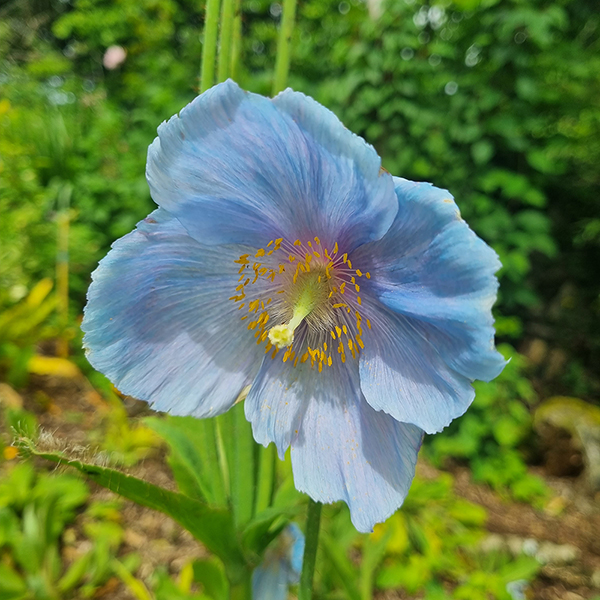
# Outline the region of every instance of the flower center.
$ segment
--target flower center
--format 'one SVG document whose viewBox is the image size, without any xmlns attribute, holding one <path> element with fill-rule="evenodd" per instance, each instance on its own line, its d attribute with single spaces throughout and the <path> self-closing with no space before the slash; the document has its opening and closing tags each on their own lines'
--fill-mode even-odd
<svg viewBox="0 0 600 600">
<path fill-rule="evenodd" d="M 268 333 L 268 338 L 274 346 L 280 349 L 290 346 L 294 339 L 294 331 L 304 320 L 309 315 L 321 304 L 327 300 L 329 291 L 329 287 L 326 282 L 327 280 L 317 273 L 307 273 L 295 286 L 299 288 L 297 298 L 293 303 L 293 310 L 292 317 L 289 322 L 281 325 L 277 325 L 271 328 Z"/>
<path fill-rule="evenodd" d="M 283 362 L 290 361 L 293 366 L 308 360 L 322 372 L 323 365 L 331 366 L 336 355 L 345 363 L 347 350 L 355 359 L 364 348 L 359 277 L 370 278 L 370 274 L 354 268 L 347 254 L 341 254 L 336 242 L 330 251 L 316 237 L 306 242 L 296 240 L 293 244 L 281 238 L 269 242 L 266 248 L 259 249 L 251 260 L 250 254 L 241 255 L 235 262 L 240 265 L 237 293 L 229 299 L 239 304 L 238 309 L 248 311 L 241 318 L 254 333 L 258 345 L 266 341 L 265 353 L 271 352 L 272 359 L 283 349 Z M 367 328 L 371 328 L 370 320 L 366 319 Z"/>
</svg>

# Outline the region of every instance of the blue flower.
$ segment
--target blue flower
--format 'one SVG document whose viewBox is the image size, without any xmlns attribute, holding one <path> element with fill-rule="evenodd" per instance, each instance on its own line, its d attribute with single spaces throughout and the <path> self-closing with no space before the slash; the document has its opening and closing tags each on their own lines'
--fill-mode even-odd
<svg viewBox="0 0 600 600">
<path fill-rule="evenodd" d="M 495 348 L 491 309 L 496 297 L 499 262 L 495 253 L 468 228 L 448 191 L 394 177 L 383 170 L 373 147 L 346 129 L 330 111 L 302 94 L 288 90 L 271 99 L 245 92 L 230 80 L 202 94 L 161 127 L 148 153 L 147 178 L 158 209 L 116 243 L 94 273 L 82 326 L 90 363 L 108 376 L 122 392 L 148 401 L 154 409 L 178 415 L 213 416 L 226 411 L 249 385 L 244 408 L 258 443 L 275 442 L 281 457 L 290 445 L 296 487 L 320 502 L 346 501 L 357 530 L 368 531 L 400 507 L 409 489 L 423 432 L 436 433 L 465 411 L 474 398 L 472 380 L 493 380 L 506 364 Z"/>
<path fill-rule="evenodd" d="M 288 588 L 290 584 L 295 584 L 299 582 L 301 572 L 305 542 L 304 535 L 295 523 L 291 523 L 281 534 L 274 545 L 267 550 L 263 562 L 254 571 L 252 575 L 252 594 L 253 600 L 288 600 Z"/>
</svg>

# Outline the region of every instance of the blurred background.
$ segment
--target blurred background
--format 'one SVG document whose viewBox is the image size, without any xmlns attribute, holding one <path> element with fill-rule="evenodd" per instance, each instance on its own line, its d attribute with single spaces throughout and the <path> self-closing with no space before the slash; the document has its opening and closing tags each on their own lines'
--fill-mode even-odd
<svg viewBox="0 0 600 600">
<path fill-rule="evenodd" d="M 469 412 L 440 435 L 426 439 L 416 481 L 404 508 L 370 536 L 355 534 L 344 506 L 327 508 L 317 571 L 317 598 L 600 599 L 600 168 L 600 11 L 588 0 L 449 0 L 429 3 L 419 0 L 300 0 L 293 34 L 289 85 L 316 98 L 377 149 L 388 172 L 450 189 L 470 226 L 498 252 L 503 264 L 495 313 L 500 351 L 512 360 L 497 381 L 477 386 L 477 398 Z M 146 153 L 159 125 L 198 95 L 205 3 L 198 0 L 4 0 L 0 5 L 0 600 L 72 598 L 209 598 L 191 574 L 194 561 L 209 558 L 203 547 L 172 521 L 41 462 L 20 462 L 11 443 L 15 430 L 40 437 L 47 446 L 107 457 L 106 461 L 167 487 L 173 486 L 169 445 L 146 420 L 146 405 L 122 396 L 84 361 L 79 325 L 92 270 L 114 242 L 154 209 L 144 177 Z M 282 4 L 268 0 L 242 0 L 240 60 L 233 75 L 244 89 L 270 95 Z M 346 582 L 356 578 L 358 597 Z"/>
</svg>

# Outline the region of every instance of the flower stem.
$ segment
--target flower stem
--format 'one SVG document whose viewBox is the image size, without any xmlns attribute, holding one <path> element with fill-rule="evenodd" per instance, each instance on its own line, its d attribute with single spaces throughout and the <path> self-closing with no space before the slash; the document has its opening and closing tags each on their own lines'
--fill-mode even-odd
<svg viewBox="0 0 600 600">
<path fill-rule="evenodd" d="M 319 532 L 322 504 L 309 499 L 307 518 L 305 533 L 305 546 L 302 569 L 299 588 L 298 600 L 311 600 L 312 596 L 313 579 L 318 545 Z"/>
<path fill-rule="evenodd" d="M 212 87 L 214 79 L 215 62 L 217 42 L 219 11 L 220 0 L 207 0 L 205 20 L 201 70 L 201 91 L 203 92 Z"/>
<path fill-rule="evenodd" d="M 242 40 L 242 27 L 241 4 L 241 0 L 236 0 L 235 5 L 235 11 L 231 49 L 231 58 L 230 77 L 235 81 L 237 81 L 239 76 L 239 68 Z"/>
<path fill-rule="evenodd" d="M 234 0 L 223 0 L 222 6 L 220 39 L 218 65 L 218 81 L 223 83 L 230 75 L 232 43 L 232 36 L 234 29 L 234 21 L 235 17 L 234 4 Z"/>
<path fill-rule="evenodd" d="M 279 32 L 277 50 L 275 72 L 272 91 L 273 96 L 285 89 L 289 70 L 291 49 L 291 41 L 294 25 L 297 0 L 284 0 L 283 5 L 282 19 Z"/>
</svg>

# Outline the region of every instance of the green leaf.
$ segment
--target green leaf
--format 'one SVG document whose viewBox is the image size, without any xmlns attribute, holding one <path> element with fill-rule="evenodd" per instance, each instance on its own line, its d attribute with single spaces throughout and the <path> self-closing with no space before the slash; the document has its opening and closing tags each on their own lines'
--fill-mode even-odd
<svg viewBox="0 0 600 600">
<path fill-rule="evenodd" d="M 474 143 L 471 148 L 471 154 L 475 163 L 478 165 L 483 165 L 489 162 L 492 157 L 494 153 L 494 147 L 492 143 L 488 140 L 480 140 Z"/>
<path fill-rule="evenodd" d="M 204 594 L 188 593 L 181 590 L 172 580 L 164 570 L 160 570 L 154 573 L 154 591 L 156 600 L 218 600 L 218 599 L 210 597 Z"/>
<path fill-rule="evenodd" d="M 515 419 L 510 416 L 506 415 L 498 418 L 493 425 L 493 434 L 497 442 L 502 446 L 511 448 L 517 445 L 523 435 L 523 429 Z"/>
<path fill-rule="evenodd" d="M 366 536 L 363 545 L 363 551 L 360 572 L 360 582 L 361 596 L 363 599 L 372 597 L 372 591 L 376 572 L 380 565 L 386 553 L 388 543 L 391 536 L 392 530 L 388 529 L 381 538 L 377 539 L 372 535 Z"/>
<path fill-rule="evenodd" d="M 16 538 L 18 530 L 19 532 L 20 523 L 19 519 L 15 513 L 9 507 L 0 507 L 0 549 L 4 546 L 12 543 Z"/>
<path fill-rule="evenodd" d="M 453 504 L 449 510 L 449 515 L 464 525 L 471 527 L 482 527 L 485 523 L 487 519 L 487 511 L 481 506 L 460 498 L 456 498 Z"/>
<path fill-rule="evenodd" d="M 22 435 L 34 439 L 37 437 L 38 424 L 36 416 L 32 413 L 26 410 L 13 408 L 9 408 L 5 413 L 6 422 L 7 426 L 17 432 L 18 435 Z"/>
<path fill-rule="evenodd" d="M 203 560 L 197 560 L 192 563 L 194 581 L 202 585 L 204 592 L 216 600 L 227 600 L 229 592 L 229 585 L 222 566 L 215 558 Z"/>
<path fill-rule="evenodd" d="M 5 563 L 0 563 L 0 600 L 20 600 L 26 598 L 27 594 L 27 587 L 25 582 L 21 576 Z"/>
<path fill-rule="evenodd" d="M 401 587 L 412 593 L 414 593 L 424 586 L 431 578 L 432 574 L 432 567 L 428 558 L 418 554 L 412 554 L 407 561 L 399 563 L 395 562 L 391 562 L 383 566 L 379 572 L 377 578 L 377 586 L 386 589 Z"/>
<path fill-rule="evenodd" d="M 244 559 L 237 540 L 231 516 L 226 510 L 211 508 L 199 501 L 190 498 L 180 493 L 173 492 L 113 469 L 68 459 L 60 453 L 38 452 L 28 440 L 20 440 L 20 444 L 26 444 L 30 453 L 53 462 L 70 466 L 85 474 L 88 478 L 118 494 L 141 505 L 167 514 L 186 529 L 212 552 L 221 558 L 234 575 L 239 575 L 239 570 L 244 568 Z"/>
<path fill-rule="evenodd" d="M 171 454 L 170 460 L 174 475 L 181 491 L 192 497 L 202 500 L 219 507 L 225 507 L 227 502 L 223 479 L 219 466 L 214 425 L 214 421 L 189 417 L 169 417 L 165 418 L 149 417 L 144 420 L 145 424 L 168 443 Z"/>
<path fill-rule="evenodd" d="M 361 600 L 361 596 L 358 588 L 355 583 L 357 576 L 357 572 L 356 568 L 349 560 L 342 548 L 337 544 L 326 534 L 322 531 L 321 536 L 320 545 L 327 560 L 331 565 L 338 578 L 339 582 L 345 590 L 347 595 L 348 600 Z"/>
<path fill-rule="evenodd" d="M 279 508 L 273 507 L 267 509 L 256 515 L 252 521 L 243 532 L 242 537 L 244 548 L 259 555 L 263 552 L 273 539 L 275 539 L 294 515 L 298 512 L 299 506 L 294 507 L 283 507 Z"/>
<path fill-rule="evenodd" d="M 82 581 L 87 572 L 90 561 L 91 553 L 87 552 L 75 560 L 70 566 L 66 572 L 57 583 L 58 590 L 63 594 L 69 591 Z"/>
<path fill-rule="evenodd" d="M 131 595 L 138 600 L 152 600 L 152 596 L 151 596 L 143 582 L 135 578 L 126 567 L 124 564 L 115 558 L 113 558 L 110 563 L 112 571 L 117 575 L 126 586 Z"/>
<path fill-rule="evenodd" d="M 500 569 L 499 574 L 507 582 L 523 579 L 528 580 L 528 581 L 533 579 L 541 569 L 541 565 L 534 557 L 522 556 L 511 561 L 506 565 Z"/>
</svg>

